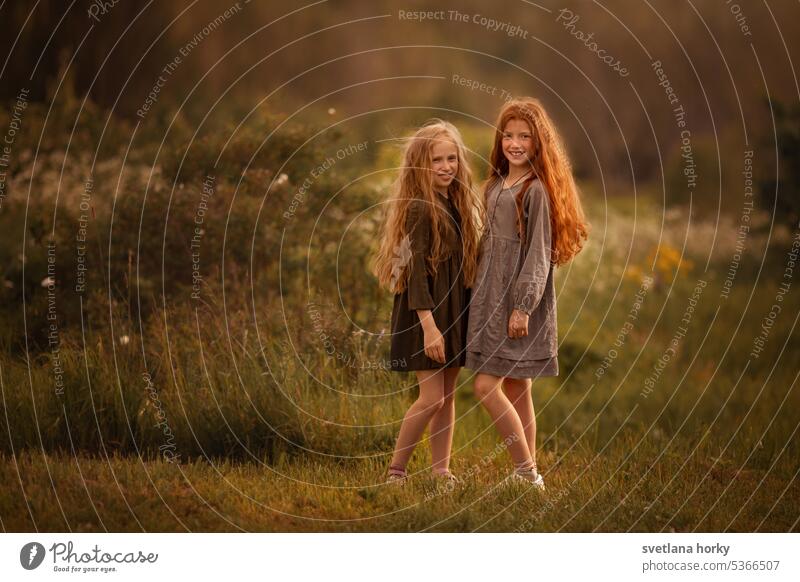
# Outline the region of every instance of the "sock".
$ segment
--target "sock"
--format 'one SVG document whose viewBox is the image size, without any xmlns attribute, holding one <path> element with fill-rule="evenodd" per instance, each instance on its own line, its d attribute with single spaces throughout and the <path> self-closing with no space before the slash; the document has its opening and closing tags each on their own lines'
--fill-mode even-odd
<svg viewBox="0 0 800 582">
<path fill-rule="evenodd" d="M 525 461 L 521 463 L 515 463 L 515 472 L 519 474 L 520 473 L 532 473 L 535 475 L 537 472 L 536 468 L 536 464 L 532 461 Z"/>
</svg>

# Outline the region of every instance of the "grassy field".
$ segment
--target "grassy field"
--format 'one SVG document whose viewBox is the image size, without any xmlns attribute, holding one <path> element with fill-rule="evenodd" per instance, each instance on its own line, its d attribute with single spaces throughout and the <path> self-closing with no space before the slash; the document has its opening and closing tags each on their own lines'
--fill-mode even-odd
<svg viewBox="0 0 800 582">
<path fill-rule="evenodd" d="M 45 243 L 29 241 L 25 289 L 19 290 L 10 274 L 0 294 L 26 304 L 26 328 L 22 328 L 21 309 L 6 310 L 0 336 L 0 525 L 7 531 L 798 531 L 800 512 L 800 416 L 798 320 L 800 293 L 796 285 L 780 287 L 795 232 L 754 228 L 739 251 L 735 218 L 689 220 L 686 210 L 662 208 L 648 191 L 631 198 L 606 198 L 589 184 L 582 186 L 593 229 L 587 248 L 557 275 L 561 375 L 534 383 L 538 430 L 538 463 L 548 486 L 546 494 L 497 486 L 511 467 L 508 455 L 474 396 L 469 371 L 461 371 L 452 467 L 464 483 L 449 491 L 429 479 L 427 442 L 414 453 L 411 482 L 401 490 L 381 484 L 402 416 L 415 395 L 414 378 L 385 371 L 391 301 L 365 273 L 374 216 L 355 229 L 361 238 L 341 239 L 341 231 L 381 189 L 361 189 L 362 198 L 345 198 L 312 250 L 302 232 L 313 220 L 297 219 L 291 241 L 268 231 L 258 243 L 265 262 L 282 250 L 281 263 L 270 263 L 252 282 L 244 272 L 259 198 L 239 193 L 246 203 L 233 213 L 231 232 L 222 219 L 206 235 L 203 257 L 216 256 L 217 243 L 238 252 L 224 267 L 225 287 L 210 273 L 204 281 L 201 302 L 189 298 L 188 253 L 175 228 L 164 276 L 173 288 L 146 308 L 138 301 L 158 296 L 161 248 L 142 250 L 141 274 L 132 260 L 139 241 L 125 238 L 106 273 L 98 268 L 87 295 L 74 303 L 67 284 L 57 295 L 59 331 L 56 353 L 41 334 L 48 320 Z M 116 209 L 115 234 L 135 235 L 140 212 L 135 200 L 122 199 Z M 171 210 L 190 225 L 196 210 L 197 180 Z M 150 178 L 147 167 L 134 166 L 126 170 L 126 188 L 137 193 Z M 0 216 L 9 238 L 27 210 L 22 203 Z M 235 191 L 221 177 L 214 212 L 222 213 Z M 164 238 L 157 205 L 145 239 L 153 246 Z M 171 184 L 157 171 L 150 195 L 166 203 Z M 34 216 L 50 214 L 46 179 Z M 312 217 L 327 200 L 323 198 L 298 209 Z M 76 179 L 72 198 L 79 196 L 81 168 L 70 168 Z M 12 243 L 0 249 L 12 262 L 19 251 Z M 289 200 L 294 174 L 276 200 Z M 253 180 L 253 188 L 275 174 L 265 170 Z M 31 344 L 12 343 L 27 329 Z M 122 169 L 109 162 L 109 178 Z M 113 206 L 97 206 L 101 219 Z M 34 350 L 34 334 L 45 340 Z M 99 189 L 113 181 L 97 178 Z"/>
<path fill-rule="evenodd" d="M 716 459 L 716 446 L 707 439 L 694 448 L 682 441 L 665 450 L 662 441 L 629 431 L 620 432 L 606 448 L 596 451 L 581 442 L 556 454 L 548 445 L 540 456 L 548 487 L 547 493 L 499 484 L 508 466 L 504 459 L 466 441 L 461 431 L 453 469 L 467 476 L 462 484 L 451 488 L 434 482 L 423 469 L 421 459 L 414 463 L 418 473 L 402 488 L 379 485 L 384 463 L 377 459 L 354 460 L 288 459 L 273 465 L 209 460 L 181 464 L 116 456 L 101 458 L 25 453 L 14 459 L 4 455 L 0 476 L 3 486 L 0 507 L 4 531 L 321 531 L 439 531 L 572 531 L 577 532 L 798 531 L 797 517 L 800 487 L 793 473 L 741 467 L 736 462 Z"/>
<path fill-rule="evenodd" d="M 452 469 L 464 478 L 462 485 L 449 490 L 427 476 L 428 448 L 424 442 L 412 461 L 413 480 L 402 490 L 380 483 L 402 415 L 414 395 L 413 379 L 366 366 L 344 365 L 312 339 L 287 343 L 288 335 L 267 335 L 260 344 L 237 323 L 229 345 L 221 314 L 194 315 L 191 308 L 175 306 L 169 314 L 169 332 L 155 319 L 143 342 L 151 376 L 142 378 L 138 337 L 124 345 L 107 343 L 108 334 L 99 329 L 84 345 L 62 346 L 61 358 L 70 391 L 54 399 L 50 365 L 31 366 L 8 356 L 2 364 L 4 424 L 9 438 L 0 463 L 0 518 L 5 531 L 798 531 L 800 513 L 796 317 L 800 310 L 796 293 L 788 294 L 759 359 L 746 357 L 776 287 L 768 281 L 751 290 L 741 284 L 725 302 L 712 291 L 713 270 L 677 351 L 664 367 L 658 366 L 701 275 L 676 269 L 674 284 L 663 279 L 644 286 L 635 260 L 615 271 L 613 249 L 596 256 L 609 263 L 607 275 L 583 296 L 564 279 L 584 280 L 596 250 L 590 247 L 582 261 L 560 274 L 561 376 L 536 382 L 534 392 L 539 432 L 538 462 L 548 485 L 547 493 L 498 486 L 511 464 L 484 412 L 475 402 L 469 371 L 461 371 Z M 356 362 L 378 361 L 386 344 L 329 329 L 338 349 Z M 751 293 L 754 308 L 743 310 Z M 617 215 L 616 230 L 627 223 Z M 607 283 L 617 277 L 619 289 Z"/>
</svg>

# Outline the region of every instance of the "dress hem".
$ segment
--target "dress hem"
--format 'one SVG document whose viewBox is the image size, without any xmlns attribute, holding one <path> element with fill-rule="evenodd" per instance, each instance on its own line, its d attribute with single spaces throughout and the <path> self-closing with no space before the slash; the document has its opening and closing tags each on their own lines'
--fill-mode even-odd
<svg viewBox="0 0 800 582">
<path fill-rule="evenodd" d="M 557 355 L 533 360 L 513 360 L 495 356 L 486 356 L 477 352 L 467 352 L 465 367 L 476 372 L 489 374 L 500 377 L 506 377 L 516 379 L 522 379 L 542 377 L 555 377 L 559 375 L 558 359 Z"/>
</svg>

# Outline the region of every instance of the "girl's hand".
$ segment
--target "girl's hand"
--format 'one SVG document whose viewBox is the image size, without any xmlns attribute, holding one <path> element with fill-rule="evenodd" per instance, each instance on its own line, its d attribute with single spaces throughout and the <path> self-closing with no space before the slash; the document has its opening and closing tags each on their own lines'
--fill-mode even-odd
<svg viewBox="0 0 800 582">
<path fill-rule="evenodd" d="M 424 353 L 430 358 L 439 363 L 445 363 L 445 352 L 444 339 L 438 328 L 434 324 L 424 330 Z"/>
<path fill-rule="evenodd" d="M 510 338 L 514 339 L 526 336 L 528 335 L 528 329 L 529 315 L 522 311 L 514 309 L 510 317 L 508 327 L 508 334 Z"/>
</svg>

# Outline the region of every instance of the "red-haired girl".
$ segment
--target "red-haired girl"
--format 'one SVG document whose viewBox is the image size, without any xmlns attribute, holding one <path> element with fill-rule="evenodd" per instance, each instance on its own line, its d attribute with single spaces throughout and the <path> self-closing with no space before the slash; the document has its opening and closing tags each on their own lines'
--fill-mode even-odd
<svg viewBox="0 0 800 582">
<path fill-rule="evenodd" d="M 536 424 L 531 392 L 532 377 L 558 376 L 556 308 L 553 267 L 565 264 L 581 250 L 588 231 L 567 155 L 554 125 L 538 100 L 523 97 L 506 103 L 499 114 L 490 161 L 491 167 L 485 190 L 487 230 L 481 246 L 478 270 L 470 308 L 466 367 L 476 372 L 475 393 L 489 413 L 508 448 L 515 465 L 511 479 L 522 479 L 544 490 L 544 482 L 536 467 Z"/>
</svg>

